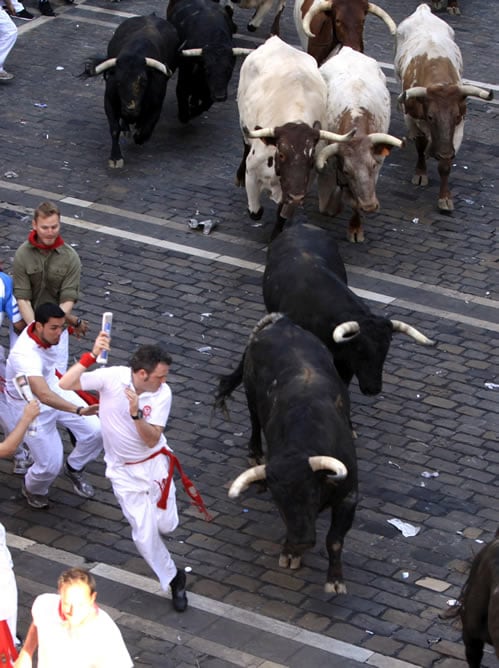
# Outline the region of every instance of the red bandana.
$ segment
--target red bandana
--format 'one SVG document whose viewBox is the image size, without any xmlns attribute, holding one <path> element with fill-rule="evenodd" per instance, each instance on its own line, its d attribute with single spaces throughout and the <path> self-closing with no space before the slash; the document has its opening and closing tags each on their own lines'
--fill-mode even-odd
<svg viewBox="0 0 499 668">
<path fill-rule="evenodd" d="M 51 245 L 44 245 L 37 241 L 37 236 L 35 230 L 31 230 L 30 235 L 29 233 L 28 239 L 29 243 L 35 247 L 42 250 L 52 250 L 57 248 L 63 245 L 64 241 L 60 235 L 56 238 L 55 242 Z"/>
<path fill-rule="evenodd" d="M 35 322 L 33 322 L 28 326 L 27 330 L 28 336 L 36 342 L 38 346 L 43 347 L 41 348 L 47 349 L 51 347 L 50 344 L 45 344 L 47 343 L 42 342 L 35 332 Z"/>
</svg>

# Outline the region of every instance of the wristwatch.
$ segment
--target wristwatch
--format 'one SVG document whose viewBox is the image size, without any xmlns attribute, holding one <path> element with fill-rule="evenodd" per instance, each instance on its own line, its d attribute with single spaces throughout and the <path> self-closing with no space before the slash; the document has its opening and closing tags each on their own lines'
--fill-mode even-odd
<svg viewBox="0 0 499 668">
<path fill-rule="evenodd" d="M 143 418 L 143 411 L 140 409 L 139 408 L 136 415 L 131 415 L 131 419 L 134 420 L 138 420 Z"/>
</svg>

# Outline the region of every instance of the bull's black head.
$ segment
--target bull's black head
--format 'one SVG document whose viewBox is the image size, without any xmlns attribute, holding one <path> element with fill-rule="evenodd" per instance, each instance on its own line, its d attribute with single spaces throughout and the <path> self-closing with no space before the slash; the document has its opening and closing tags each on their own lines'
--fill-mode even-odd
<svg viewBox="0 0 499 668">
<path fill-rule="evenodd" d="M 211 98 L 213 102 L 224 102 L 227 98 L 227 89 L 235 66 L 236 58 L 232 50 L 232 46 L 226 45 L 213 46 L 209 45 L 203 47 L 202 60 L 205 72 L 206 82 Z"/>
<path fill-rule="evenodd" d="M 145 63 L 145 59 L 131 56 L 125 56 L 118 59 L 112 75 L 118 90 L 121 106 L 121 111 L 123 118 L 127 119 L 131 122 L 141 114 L 143 99 L 146 92 L 151 74 Z"/>
</svg>

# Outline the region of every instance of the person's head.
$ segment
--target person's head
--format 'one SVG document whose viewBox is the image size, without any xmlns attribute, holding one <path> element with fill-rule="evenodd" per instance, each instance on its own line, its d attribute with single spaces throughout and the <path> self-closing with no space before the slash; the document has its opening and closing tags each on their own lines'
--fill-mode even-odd
<svg viewBox="0 0 499 668">
<path fill-rule="evenodd" d="M 138 393 L 146 391 L 156 392 L 166 380 L 172 360 L 170 354 L 159 345 L 142 345 L 132 356 L 129 363 L 132 370 L 135 389 Z"/>
<path fill-rule="evenodd" d="M 35 332 L 38 337 L 45 345 L 52 346 L 58 344 L 63 331 L 65 327 L 65 312 L 61 309 L 59 305 L 52 303 L 45 303 L 38 306 L 35 310 Z"/>
<path fill-rule="evenodd" d="M 32 227 L 36 234 L 37 241 L 43 245 L 50 246 L 55 242 L 60 232 L 60 211 L 56 204 L 46 201 L 40 204 L 35 210 L 32 222 Z"/>
<path fill-rule="evenodd" d="M 58 590 L 60 597 L 60 615 L 71 627 L 79 626 L 95 613 L 96 587 L 95 579 L 88 571 L 78 568 L 71 568 L 61 574 L 58 580 Z"/>
</svg>

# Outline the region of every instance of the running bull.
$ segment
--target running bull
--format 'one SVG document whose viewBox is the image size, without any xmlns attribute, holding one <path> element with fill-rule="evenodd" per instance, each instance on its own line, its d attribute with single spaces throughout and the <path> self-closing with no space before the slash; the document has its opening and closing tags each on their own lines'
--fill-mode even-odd
<svg viewBox="0 0 499 668">
<path fill-rule="evenodd" d="M 172 76 L 177 64 L 178 37 L 175 29 L 169 22 L 154 15 L 126 19 L 116 30 L 108 45 L 107 58 L 94 59 L 86 63 L 84 77 L 103 74 L 106 81 L 104 104 L 109 124 L 112 142 L 109 164 L 110 168 L 121 168 L 124 164 L 119 142 L 121 131 L 128 132 L 134 125 L 134 143 L 142 144 L 149 139 L 159 119 L 166 92 L 168 79 Z"/>
<path fill-rule="evenodd" d="M 393 333 L 400 332 L 408 335 L 422 345 L 431 345 L 435 343 L 415 328 L 401 321 L 387 318 L 373 314 L 364 300 L 358 296 L 347 286 L 345 268 L 330 233 L 309 225 L 295 225 L 285 231 L 270 244 L 263 281 L 263 296 L 268 313 L 278 311 L 284 313 L 294 322 L 315 334 L 331 350 L 338 373 L 347 386 L 356 375 L 361 391 L 367 395 L 375 395 L 381 391 L 383 365 L 389 349 Z"/>
<path fill-rule="evenodd" d="M 232 374 L 221 379 L 215 404 L 223 408 L 226 399 L 240 383 L 244 383 L 252 427 L 249 454 L 260 463 L 263 457 L 261 430 L 266 440 L 266 464 L 259 463 L 238 476 L 230 487 L 229 496 L 235 499 L 255 481 L 264 479 L 285 524 L 287 533 L 279 560 L 280 567 L 295 569 L 300 567 L 303 553 L 316 543 L 316 518 L 322 510 L 330 509 L 331 521 L 326 540 L 329 563 L 325 591 L 329 593 L 346 593 L 341 558 L 344 539 L 353 522 L 357 501 L 357 472 L 356 455 L 349 422 L 349 397 L 346 388 L 338 376 L 331 356 L 325 346 L 313 335 L 279 314 L 271 314 L 260 321 L 253 331 L 241 362 Z"/>
<path fill-rule="evenodd" d="M 229 7 L 224 8 L 212 0 L 170 0 L 167 10 L 167 19 L 171 21 L 176 28 L 181 42 L 181 56 L 179 67 L 176 93 L 178 106 L 178 117 L 181 122 L 185 123 L 209 109 L 214 102 L 226 101 L 229 82 L 232 76 L 237 56 L 249 54 L 251 49 L 233 47 L 233 36 L 235 26 L 231 17 L 231 11 Z"/>
</svg>

